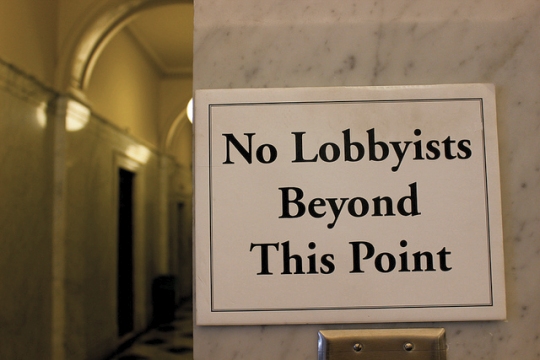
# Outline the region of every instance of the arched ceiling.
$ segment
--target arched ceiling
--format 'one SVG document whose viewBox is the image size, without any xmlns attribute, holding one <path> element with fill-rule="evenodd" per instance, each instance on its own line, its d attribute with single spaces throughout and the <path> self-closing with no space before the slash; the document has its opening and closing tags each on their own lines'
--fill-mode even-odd
<svg viewBox="0 0 540 360">
<path fill-rule="evenodd" d="M 128 31 L 132 34 L 155 64 L 160 70 L 164 76 L 192 76 L 193 48 L 193 3 L 182 3 L 154 8 L 140 12 L 127 26 Z"/>
</svg>

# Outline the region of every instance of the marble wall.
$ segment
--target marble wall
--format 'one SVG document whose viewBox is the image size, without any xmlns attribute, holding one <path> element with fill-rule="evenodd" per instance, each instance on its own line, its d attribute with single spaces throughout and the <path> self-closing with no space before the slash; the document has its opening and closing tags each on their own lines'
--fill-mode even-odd
<svg viewBox="0 0 540 360">
<path fill-rule="evenodd" d="M 507 321 L 392 324 L 276 326 L 216 327 L 195 327 L 195 359 L 316 359 L 317 330 L 332 328 L 368 328 L 445 327 L 447 334 L 449 359 L 487 359 L 536 358 L 540 356 L 540 283 L 537 279 L 540 269 L 540 207 L 540 81 L 540 3 L 533 0 L 510 2 L 503 0 L 457 1 L 434 2 L 427 0 L 368 1 L 346 0 L 341 1 L 301 0 L 297 1 L 255 0 L 233 3 L 223 0 L 196 0 L 195 5 L 194 66 L 194 88 L 234 88 L 435 84 L 454 83 L 494 83 L 496 87 L 501 175 L 508 317 Z"/>
<path fill-rule="evenodd" d="M 47 123 L 47 103 L 54 98 L 54 94 L 41 85 L 28 79 L 25 75 L 0 61 L 0 238 L 0 337 L 2 341 L 0 348 L 0 359 L 14 359 L 25 353 L 26 358 L 49 359 L 51 347 L 50 338 L 52 298 L 51 274 L 52 250 L 52 186 L 53 182 L 52 161 L 52 135 Z"/>
</svg>

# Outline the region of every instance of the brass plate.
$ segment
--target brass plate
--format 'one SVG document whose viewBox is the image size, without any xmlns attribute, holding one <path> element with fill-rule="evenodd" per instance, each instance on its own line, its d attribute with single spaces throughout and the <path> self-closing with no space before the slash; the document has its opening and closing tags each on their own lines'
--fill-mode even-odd
<svg viewBox="0 0 540 360">
<path fill-rule="evenodd" d="M 446 345 L 445 330 L 440 328 L 432 329 L 387 329 L 365 330 L 321 330 L 318 334 L 318 360 L 426 360 L 446 360 Z"/>
</svg>

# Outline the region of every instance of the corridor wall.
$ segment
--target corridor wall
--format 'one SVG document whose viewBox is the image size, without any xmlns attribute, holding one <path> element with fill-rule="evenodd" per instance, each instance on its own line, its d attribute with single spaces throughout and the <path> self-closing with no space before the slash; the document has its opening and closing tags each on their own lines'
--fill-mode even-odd
<svg viewBox="0 0 540 360">
<path fill-rule="evenodd" d="M 481 322 L 407 323 L 378 324 L 215 327 L 195 326 L 195 359 L 228 358 L 248 358 L 254 360 L 316 359 L 317 355 L 317 331 L 322 329 L 369 328 L 444 327 L 447 333 L 449 359 L 533 359 L 540 355 L 540 282 L 536 281 L 540 270 L 540 219 L 540 100 L 540 66 L 540 3 L 530 0 L 510 3 L 504 0 L 486 1 L 365 1 L 347 0 L 338 2 L 302 0 L 298 1 L 254 0 L 233 3 L 223 0 L 196 0 L 195 5 L 194 72 L 194 89 L 219 88 L 305 87 L 444 84 L 449 83 L 494 83 L 496 87 L 501 175 L 508 317 L 507 321 Z"/>
<path fill-rule="evenodd" d="M 2 26 L 0 26 L 0 56 L 6 63 L 15 64 L 24 72 L 37 78 L 40 82 L 48 87 L 52 87 L 54 83 L 55 67 L 58 59 L 56 54 L 57 40 L 58 0 L 45 0 L 37 2 L 30 0 L 21 0 L 19 1 L 5 1 L 0 4 L 0 18 Z"/>
<path fill-rule="evenodd" d="M 52 159 L 53 144 L 51 128 L 45 126 L 47 119 L 47 103 L 55 98 L 55 94 L 7 64 L 0 62 L 0 253 L 0 335 L 3 339 L 0 354 L 0 359 L 33 358 L 50 359 L 51 348 L 52 306 L 52 202 L 53 198 L 52 187 L 53 176 Z"/>
<path fill-rule="evenodd" d="M 163 273 L 158 241 L 160 217 L 168 217 L 167 208 L 161 209 L 160 197 L 170 198 L 174 188 L 166 182 L 160 187 L 159 179 L 162 173 L 173 183 L 176 179 L 174 160 L 152 150 L 103 119 L 93 116 L 82 130 L 64 133 L 66 145 L 63 149 L 54 137 L 56 94 L 13 67 L 0 62 L 0 155 L 3 164 L 0 173 L 1 218 L 0 269 L 0 333 L 6 340 L 0 348 L 0 359 L 27 358 L 51 359 L 54 324 L 61 322 L 65 355 L 70 359 L 99 359 L 111 353 L 119 344 L 116 319 L 117 251 L 118 168 L 123 167 L 136 172 L 134 261 L 135 299 L 135 332 L 143 331 L 152 319 L 151 291 L 152 278 Z M 62 264 L 64 279 L 59 279 L 61 294 L 54 290 L 53 273 L 59 265 L 58 260 Z M 59 183 L 53 183 L 55 162 L 65 163 L 65 175 Z M 53 313 L 53 297 L 63 298 L 60 318 Z M 55 227 L 59 222 L 64 230 L 60 247 L 55 244 Z M 58 204 L 65 204 L 62 218 L 55 218 Z M 168 238 L 171 243 L 178 239 Z"/>
<path fill-rule="evenodd" d="M 154 257 L 158 244 L 154 241 L 158 233 L 159 207 L 158 200 L 160 191 L 158 178 L 159 174 L 159 155 L 150 151 L 133 139 L 123 134 L 99 118 L 93 117 L 88 125 L 80 131 L 67 133 L 66 162 L 67 186 L 66 207 L 66 345 L 71 359 L 98 359 L 107 354 L 118 345 L 116 296 L 117 286 L 117 271 L 118 247 L 117 232 L 118 190 L 118 169 L 123 168 L 135 172 L 134 207 L 134 237 L 133 241 L 135 320 L 135 332 L 141 332 L 150 322 L 152 313 L 151 292 L 152 279 L 158 274 L 158 266 Z"/>
<path fill-rule="evenodd" d="M 29 0 L 3 2 L 0 6 L 0 105 L 0 201 L 0 335 L 3 339 L 0 348 L 0 359 L 30 358 L 51 359 L 52 345 L 52 278 L 53 166 L 53 128 L 45 125 L 54 113 L 46 106 L 58 96 L 51 88 L 54 81 L 55 52 L 57 35 L 56 27 L 50 24 L 56 22 L 57 1 L 47 0 L 38 3 Z"/>
<path fill-rule="evenodd" d="M 127 31 L 120 31 L 110 42 L 103 51 L 95 66 L 90 83 L 85 93 L 92 104 L 93 111 L 106 119 L 110 119 L 119 128 L 146 142 L 155 146 L 159 143 L 158 127 L 159 121 L 156 117 L 158 113 L 160 75 L 158 69 L 148 60 L 131 34 Z"/>
</svg>

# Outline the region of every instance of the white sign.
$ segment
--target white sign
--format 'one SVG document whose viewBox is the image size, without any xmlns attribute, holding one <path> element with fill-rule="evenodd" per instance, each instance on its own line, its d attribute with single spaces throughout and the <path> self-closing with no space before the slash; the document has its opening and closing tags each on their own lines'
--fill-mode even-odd
<svg viewBox="0 0 540 360">
<path fill-rule="evenodd" d="M 200 325 L 397 322 L 505 319 L 505 301 L 502 229 L 494 86 L 481 84 L 435 86 L 269 89 L 199 90 L 195 97 L 195 189 L 196 321 Z"/>
</svg>

